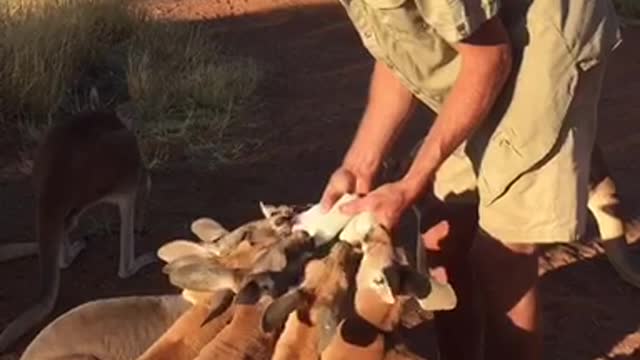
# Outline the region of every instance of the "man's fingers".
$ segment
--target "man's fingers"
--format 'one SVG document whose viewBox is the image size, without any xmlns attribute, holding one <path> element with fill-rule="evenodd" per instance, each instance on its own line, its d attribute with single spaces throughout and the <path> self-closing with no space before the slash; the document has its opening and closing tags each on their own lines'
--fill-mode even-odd
<svg viewBox="0 0 640 360">
<path fill-rule="evenodd" d="M 370 181 L 366 181 L 360 178 L 356 180 L 356 183 L 355 190 L 358 195 L 365 195 L 371 191 L 371 183 Z"/>
<path fill-rule="evenodd" d="M 362 211 L 362 210 L 366 205 L 367 198 L 359 198 L 354 200 L 344 203 L 346 204 L 341 205 L 340 210 L 343 214 L 348 215 L 355 215 Z"/>
<path fill-rule="evenodd" d="M 338 191 L 337 191 L 330 186 L 324 191 L 323 195 L 321 201 L 320 201 L 322 209 L 326 212 L 328 212 L 338 200 L 342 194 Z"/>
<path fill-rule="evenodd" d="M 322 207 L 325 212 L 329 211 L 342 195 L 352 192 L 356 186 L 356 179 L 343 169 L 338 169 L 331 177 L 320 202 Z"/>
<path fill-rule="evenodd" d="M 422 235 L 422 240 L 425 247 L 430 250 L 440 250 L 440 245 L 442 240 L 448 235 L 449 231 L 449 224 L 445 219 L 429 229 L 424 233 Z"/>
<path fill-rule="evenodd" d="M 448 278 L 447 273 L 445 268 L 441 266 L 439 266 L 432 269 L 428 269 L 431 276 L 441 283 L 446 284 L 448 283 Z"/>
</svg>

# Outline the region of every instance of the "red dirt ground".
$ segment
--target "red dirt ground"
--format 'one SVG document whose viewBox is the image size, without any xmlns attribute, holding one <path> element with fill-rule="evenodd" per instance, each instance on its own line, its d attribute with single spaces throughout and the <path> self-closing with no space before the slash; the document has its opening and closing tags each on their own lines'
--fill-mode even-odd
<svg viewBox="0 0 640 360">
<path fill-rule="evenodd" d="M 225 29 L 224 42 L 239 52 L 255 57 L 270 69 L 269 79 L 261 91 L 265 105 L 256 116 L 258 121 L 270 121 L 279 131 L 277 139 L 271 142 L 266 158 L 249 165 L 226 166 L 214 172 L 191 168 L 156 173 L 147 221 L 149 232 L 139 243 L 139 252 L 153 249 L 175 237 L 191 236 L 187 227 L 194 218 L 207 215 L 231 227 L 259 215 L 257 200 L 279 203 L 309 203 L 318 199 L 326 180 L 348 145 L 364 105 L 368 77 L 372 63 L 339 5 L 326 0 L 147 0 L 156 17 L 178 21 L 205 22 Z M 607 359 L 640 359 L 640 292 L 619 279 L 596 245 L 552 248 L 541 262 L 545 336 L 545 359 L 576 360 Z M 625 28 L 625 44 L 615 56 L 607 76 L 601 110 L 600 140 L 630 212 L 639 211 L 640 195 L 633 189 L 640 170 L 636 155 L 640 149 L 640 45 L 640 28 Z M 112 233 L 97 233 L 86 216 L 72 236 L 88 238 L 89 246 L 70 269 L 63 272 L 61 294 L 53 317 L 79 304 L 96 298 L 135 294 L 155 294 L 174 291 L 156 264 L 147 268 L 131 279 L 121 280 L 116 276 L 118 248 L 116 210 L 107 208 Z M 0 222 L 4 229 L 0 242 L 33 241 L 32 196 L 27 178 L 7 175 L 0 179 Z M 0 329 L 34 298 L 38 277 L 35 257 L 0 265 L 2 288 L 0 292 Z M 405 149 L 426 127 L 432 115 L 424 111 L 416 115 L 401 145 Z M 19 343 L 15 350 L 18 354 L 33 336 L 33 332 Z M 103 216 L 99 209 L 90 215 Z"/>
</svg>

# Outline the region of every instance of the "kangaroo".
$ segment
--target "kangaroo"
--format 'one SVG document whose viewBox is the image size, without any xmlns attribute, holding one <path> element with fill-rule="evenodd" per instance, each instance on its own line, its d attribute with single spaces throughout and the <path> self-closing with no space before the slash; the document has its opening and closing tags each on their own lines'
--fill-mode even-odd
<svg viewBox="0 0 640 360">
<path fill-rule="evenodd" d="M 590 178 L 589 186 L 590 190 L 588 202 L 588 208 L 595 220 L 599 232 L 600 242 L 609 261 L 622 279 L 636 288 L 640 288 L 640 255 L 632 253 L 627 240 L 633 240 L 631 234 L 637 226 L 637 222 L 628 222 L 623 219 L 620 208 L 621 201 L 617 193 L 616 186 L 604 158 L 601 148 L 596 144 L 592 152 Z"/>
<path fill-rule="evenodd" d="M 119 278 L 127 278 L 135 274 L 141 268 L 156 261 L 155 253 L 147 253 L 135 258 L 134 230 L 136 217 L 142 222 L 144 201 L 151 188 L 151 178 L 143 162 L 131 121 L 120 117 L 113 111 L 92 110 L 79 113 L 50 128 L 36 150 L 32 178 L 35 195 L 35 223 L 37 243 L 11 244 L 0 250 L 2 261 L 39 253 L 40 269 L 40 289 L 36 304 L 20 315 L 8 325 L 0 335 L 0 352 L 5 351 L 9 346 L 46 317 L 52 311 L 57 300 L 60 284 L 60 269 L 68 268 L 86 245 L 82 240 L 70 241 L 68 235 L 76 226 L 81 215 L 87 210 L 101 203 L 118 205 L 120 218 L 120 255 L 118 273 Z"/>
<path fill-rule="evenodd" d="M 137 358 L 141 354 L 169 329 L 175 326 L 180 320 L 201 309 L 200 303 L 194 304 L 179 294 L 166 293 L 157 295 L 135 295 L 95 299 L 79 305 L 65 312 L 44 327 L 28 345 L 19 360 L 77 360 L 81 359 L 104 360 L 129 360 Z"/>
</svg>

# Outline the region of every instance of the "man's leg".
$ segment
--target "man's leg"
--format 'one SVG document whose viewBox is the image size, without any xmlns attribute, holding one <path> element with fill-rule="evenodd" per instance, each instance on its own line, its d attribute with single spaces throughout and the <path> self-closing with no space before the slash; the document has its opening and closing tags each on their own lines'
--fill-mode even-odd
<svg viewBox="0 0 640 360">
<path fill-rule="evenodd" d="M 486 320 L 485 359 L 542 359 L 542 350 L 539 307 L 537 294 L 538 268 L 536 245 L 573 242 L 585 232 L 587 217 L 587 203 L 592 150 L 595 142 L 599 96 L 606 66 L 606 58 L 586 71 L 580 71 L 560 133 L 549 153 L 529 171 L 522 174 L 511 184 L 506 192 L 492 201 L 482 201 L 479 210 L 479 224 L 480 230 L 471 253 L 475 272 L 477 276 L 476 287 L 484 302 Z M 501 161 L 501 159 L 486 159 L 482 161 Z M 484 195 L 480 189 L 480 199 Z"/>
<path fill-rule="evenodd" d="M 443 240 L 439 250 L 430 252 L 430 266 L 443 266 L 459 298 L 458 309 L 437 314 L 436 328 L 444 360 L 472 359 L 479 344 L 484 346 L 484 360 L 513 359 L 541 359 L 538 305 L 536 289 L 538 264 L 535 244 L 564 243 L 575 240 L 584 229 L 586 221 L 586 204 L 591 151 L 595 132 L 595 105 L 587 102 L 598 98 L 594 94 L 602 74 L 592 71 L 581 77 L 567 120 L 567 124 L 545 162 L 529 172 L 521 175 L 504 194 L 493 201 L 479 205 L 475 180 L 470 162 L 461 151 L 448 158 L 438 172 L 434 186 L 434 194 L 446 204 L 440 211 L 450 223 L 451 235 Z M 485 326 L 481 328 L 477 310 L 481 310 Z M 440 210 L 429 210 L 426 216 L 435 216 Z M 426 239 L 428 249 L 437 248 Z M 477 205 L 477 215 L 470 209 Z M 478 329 L 482 329 L 483 337 L 479 337 Z M 476 291 L 470 291 L 470 283 Z"/>
<path fill-rule="evenodd" d="M 448 360 L 475 360 L 480 352 L 481 342 L 481 325 L 476 300 L 473 293 L 473 278 L 469 256 L 473 240 L 476 235 L 477 223 L 477 205 L 473 203 L 445 204 L 436 199 L 429 199 L 425 213 L 428 222 L 424 224 L 426 228 L 430 228 L 442 220 L 446 220 L 449 225 L 449 234 L 441 241 L 437 243 L 430 238 L 422 237 L 427 249 L 429 266 L 436 277 L 446 276 L 446 281 L 451 284 L 458 298 L 458 304 L 454 310 L 434 313 L 437 338 L 439 348 L 442 358 Z"/>
<path fill-rule="evenodd" d="M 485 318 L 484 331 L 486 335 L 484 340 L 484 359 L 498 360 L 503 359 L 534 360 L 541 359 L 540 311 L 537 288 L 538 274 L 538 259 L 535 245 L 505 245 L 480 231 L 475 241 L 471 252 L 473 267 L 476 275 L 475 282 L 475 299 L 482 301 Z"/>
<path fill-rule="evenodd" d="M 458 300 L 456 308 L 452 310 L 434 313 L 436 331 L 439 349 L 443 360 L 472 360 L 481 359 L 482 335 L 482 312 L 473 290 L 474 277 L 470 261 L 470 253 L 478 228 L 478 197 L 476 189 L 476 180 L 470 160 L 465 156 L 462 145 L 454 154 L 447 159 L 439 169 L 432 193 L 426 200 L 424 210 L 425 230 L 445 219 L 449 225 L 449 234 L 438 242 L 423 236 L 423 241 L 427 249 L 429 266 L 433 275 L 438 278 L 444 276 L 456 293 Z"/>
</svg>

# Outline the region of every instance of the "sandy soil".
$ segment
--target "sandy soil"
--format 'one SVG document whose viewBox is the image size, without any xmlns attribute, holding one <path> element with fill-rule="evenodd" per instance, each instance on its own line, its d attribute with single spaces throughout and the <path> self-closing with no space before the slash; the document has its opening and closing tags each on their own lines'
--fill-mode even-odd
<svg viewBox="0 0 640 360">
<path fill-rule="evenodd" d="M 211 173 L 195 169 L 177 169 L 156 173 L 148 218 L 149 232 L 138 242 L 140 251 L 154 249 L 164 242 L 179 236 L 191 236 L 188 227 L 192 220 L 203 215 L 210 216 L 231 227 L 259 215 L 257 200 L 280 203 L 309 203 L 318 198 L 328 175 L 340 159 L 352 136 L 364 104 L 368 77 L 372 64 L 341 8 L 331 0 L 146 0 L 159 19 L 202 22 L 225 29 L 224 42 L 239 52 L 254 56 L 271 70 L 269 80 L 261 90 L 265 105 L 256 116 L 262 121 L 270 121 L 280 130 L 277 139 L 269 144 L 268 157 L 248 165 L 228 166 Z M 550 249 L 541 264 L 545 335 L 545 359 L 576 360 L 605 359 L 640 359 L 640 292 L 619 279 L 596 245 L 591 244 Z M 601 109 L 602 114 L 600 140 L 630 212 L 640 211 L 640 194 L 633 189 L 640 170 L 636 155 L 640 149 L 640 101 L 640 28 L 625 30 L 626 42 L 615 56 L 606 80 Z M 130 294 L 154 294 L 174 291 L 160 271 L 159 265 L 150 266 L 129 280 L 119 280 L 116 274 L 118 253 L 116 209 L 101 207 L 89 214 L 110 223 L 111 232 L 99 231 L 86 216 L 72 236 L 86 238 L 90 244 L 71 269 L 64 271 L 60 298 L 51 319 L 74 306 L 92 299 Z M 0 242 L 33 241 L 32 196 L 27 177 L 7 176 L 0 180 L 0 223 L 4 229 Z M 0 265 L 2 288 L 0 292 L 0 329 L 34 298 L 38 276 L 35 257 Z M 426 110 L 416 115 L 399 148 L 411 146 L 431 116 Z M 33 332 L 19 343 L 15 350 L 18 354 L 33 336 Z"/>
</svg>

